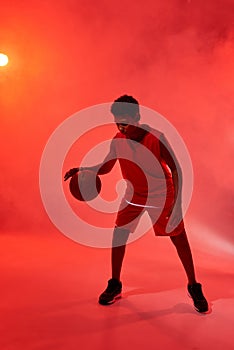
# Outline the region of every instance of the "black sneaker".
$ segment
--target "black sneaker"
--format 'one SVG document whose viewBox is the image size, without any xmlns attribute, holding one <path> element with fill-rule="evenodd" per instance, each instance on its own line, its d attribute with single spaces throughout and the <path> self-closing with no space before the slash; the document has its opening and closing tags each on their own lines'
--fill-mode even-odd
<svg viewBox="0 0 234 350">
<path fill-rule="evenodd" d="M 99 304 L 106 305 L 108 305 L 114 303 L 116 299 L 120 298 L 121 296 L 122 287 L 122 283 L 116 279 L 111 279 L 108 281 L 108 285 L 105 291 L 100 295 L 99 300 Z"/>
<path fill-rule="evenodd" d="M 208 305 L 207 301 L 204 296 L 202 291 L 202 287 L 200 283 L 194 283 L 196 284 L 188 285 L 188 291 L 189 295 L 193 300 L 194 306 L 197 311 L 201 313 L 207 312 L 208 310 Z"/>
</svg>

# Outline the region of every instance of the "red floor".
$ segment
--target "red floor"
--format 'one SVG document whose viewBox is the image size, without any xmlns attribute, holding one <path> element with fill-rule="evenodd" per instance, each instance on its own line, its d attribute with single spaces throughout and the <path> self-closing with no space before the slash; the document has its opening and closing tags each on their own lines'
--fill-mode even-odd
<svg viewBox="0 0 234 350">
<path fill-rule="evenodd" d="M 84 247 L 71 241 L 53 229 L 50 233 L 38 234 L 6 233 L 0 236 L 1 264 L 1 314 L 0 327 L 1 331 L 0 344 L 1 350 L 68 349 L 108 349 L 193 349 L 230 350 L 234 348 L 233 334 L 234 316 L 234 296 L 233 271 L 234 255 L 213 248 L 212 253 L 199 249 L 198 239 L 190 238 L 193 248 L 198 280 L 202 282 L 205 294 L 209 300 L 211 310 L 209 314 L 201 315 L 194 310 L 191 301 L 186 292 L 186 279 L 173 247 L 168 238 L 155 238 L 151 232 L 142 238 L 128 246 L 122 278 L 124 289 L 122 299 L 111 306 L 104 307 L 97 304 L 97 297 L 106 285 L 110 270 L 109 261 L 109 250 Z"/>
</svg>

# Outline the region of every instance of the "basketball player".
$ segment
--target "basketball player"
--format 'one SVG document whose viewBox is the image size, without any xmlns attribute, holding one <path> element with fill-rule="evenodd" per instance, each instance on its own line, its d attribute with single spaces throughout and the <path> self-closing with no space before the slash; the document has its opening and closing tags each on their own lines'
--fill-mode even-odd
<svg viewBox="0 0 234 350">
<path fill-rule="evenodd" d="M 64 181 L 83 169 L 94 170 L 99 175 L 109 173 L 118 159 L 123 177 L 127 181 L 127 189 L 119 209 L 113 234 L 112 255 L 111 253 L 112 276 L 105 291 L 99 296 L 99 303 L 103 305 L 109 305 L 121 296 L 122 289 L 121 276 L 121 270 L 128 238 L 131 232 L 134 232 L 142 214 L 147 210 L 156 236 L 169 236 L 176 249 L 185 271 L 188 282 L 187 287 L 189 295 L 192 297 L 195 309 L 199 312 L 204 313 L 208 311 L 208 304 L 203 294 L 201 284 L 196 281 L 193 260 L 184 225 L 181 206 L 182 198 L 182 175 L 180 167 L 174 153 L 163 134 L 147 125 L 140 124 L 139 102 L 131 96 L 123 95 L 113 102 L 111 109 L 118 131 L 112 141 L 109 153 L 101 164 L 92 167 L 71 169 L 64 175 Z M 141 155 L 140 144 L 148 149 L 156 158 L 160 167 L 154 166 L 154 162 Z M 173 231 L 168 232 L 169 219 Z M 133 185 L 133 193 L 129 184 Z M 147 174 L 147 181 L 144 175 Z"/>
</svg>

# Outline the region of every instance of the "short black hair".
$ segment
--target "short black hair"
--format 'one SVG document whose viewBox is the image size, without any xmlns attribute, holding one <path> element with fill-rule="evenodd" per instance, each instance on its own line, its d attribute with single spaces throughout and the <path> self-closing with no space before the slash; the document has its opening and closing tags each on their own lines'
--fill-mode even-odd
<svg viewBox="0 0 234 350">
<path fill-rule="evenodd" d="M 111 107 L 111 113 L 115 116 L 128 115 L 138 120 L 140 119 L 139 110 L 139 104 L 137 100 L 133 97 L 128 95 L 123 95 L 121 96 L 115 100 Z"/>
</svg>

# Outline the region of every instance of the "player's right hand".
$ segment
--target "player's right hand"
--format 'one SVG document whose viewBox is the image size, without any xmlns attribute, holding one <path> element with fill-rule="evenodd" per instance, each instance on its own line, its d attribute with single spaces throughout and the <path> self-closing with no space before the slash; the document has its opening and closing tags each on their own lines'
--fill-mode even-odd
<svg viewBox="0 0 234 350">
<path fill-rule="evenodd" d="M 71 169 L 67 172 L 66 173 L 64 176 L 64 181 L 68 180 L 69 178 L 76 174 L 79 170 L 79 168 L 73 168 Z"/>
</svg>

